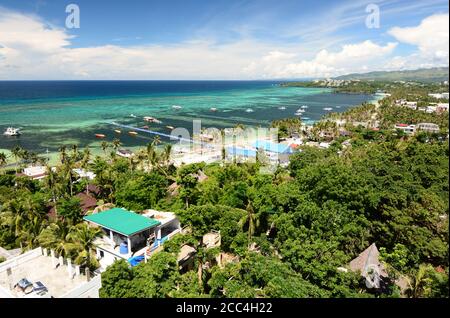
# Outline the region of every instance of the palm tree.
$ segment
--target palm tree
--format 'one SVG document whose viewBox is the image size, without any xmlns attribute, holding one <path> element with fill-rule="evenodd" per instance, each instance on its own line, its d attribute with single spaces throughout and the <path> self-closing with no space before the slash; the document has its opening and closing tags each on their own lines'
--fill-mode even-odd
<svg viewBox="0 0 450 318">
<path fill-rule="evenodd" d="M 18 171 L 18 160 L 20 157 L 23 150 L 22 147 L 21 147 L 17 145 L 11 151 L 12 154 L 14 158 L 16 167 L 16 174 Z"/>
<path fill-rule="evenodd" d="M 420 298 L 426 296 L 430 289 L 430 285 L 432 281 L 430 277 L 429 276 L 430 266 L 428 265 L 422 265 L 424 264 L 420 265 L 418 270 L 414 276 L 413 275 L 412 282 L 408 290 L 408 294 L 413 298 Z"/>
<path fill-rule="evenodd" d="M 101 143 L 101 147 L 105 155 L 106 158 L 106 151 L 109 147 L 109 146 L 108 142 L 104 141 Z"/>
<path fill-rule="evenodd" d="M 52 199 L 55 204 L 56 202 L 56 185 L 58 181 L 58 176 L 50 166 L 47 166 L 46 169 L 46 177 L 44 180 L 44 186 L 51 191 L 52 195 Z M 55 211 L 56 209 L 56 204 L 55 206 Z"/>
<path fill-rule="evenodd" d="M 120 148 L 121 144 L 121 141 L 119 139 L 115 138 L 112 142 L 112 146 L 115 151 L 116 151 Z"/>
<path fill-rule="evenodd" d="M 248 232 L 248 249 L 250 249 L 251 244 L 251 240 L 256 230 L 259 226 L 259 221 L 260 223 L 258 216 L 255 212 L 252 204 L 250 200 L 246 206 L 246 210 L 247 214 L 240 222 L 241 227 L 245 227 L 246 224 L 247 226 Z"/>
<path fill-rule="evenodd" d="M 156 146 L 161 143 L 161 140 L 160 135 L 159 137 L 158 135 L 154 137 L 152 144 L 155 146 Z"/>
<path fill-rule="evenodd" d="M 152 143 L 148 143 L 147 146 L 146 151 L 147 157 L 148 171 L 149 171 L 156 161 L 156 156 L 157 156 L 153 142 Z"/>
<path fill-rule="evenodd" d="M 68 235 L 67 234 L 67 239 L 78 247 L 80 252 L 75 260 L 75 263 L 89 267 L 97 265 L 95 257 L 92 252 L 95 246 L 94 243 L 95 239 L 102 236 L 102 231 L 97 228 L 90 228 L 86 223 L 81 223 L 71 228 L 71 229 Z"/>
<path fill-rule="evenodd" d="M 59 147 L 60 159 L 61 163 L 64 163 L 66 160 L 67 156 L 66 151 L 67 147 L 64 145 L 63 145 Z"/>
<path fill-rule="evenodd" d="M 0 169 L 7 164 L 7 157 L 5 153 L 1 152 L 0 153 Z"/>
<path fill-rule="evenodd" d="M 166 144 L 164 148 L 163 154 L 162 159 L 163 157 L 163 161 L 166 166 L 169 165 L 171 157 L 172 149 L 172 145 L 170 144 Z"/>
<path fill-rule="evenodd" d="M 79 152 L 78 151 L 78 145 L 74 144 L 72 146 L 72 157 L 74 161 L 76 161 L 78 157 Z"/>
<path fill-rule="evenodd" d="M 91 153 L 89 147 L 86 147 L 83 152 L 83 157 L 81 161 L 80 166 L 84 171 L 86 171 L 88 170 Z M 90 194 L 89 193 L 89 182 L 87 176 L 86 177 L 86 195 Z"/>
<path fill-rule="evenodd" d="M 57 222 L 49 224 L 46 228 L 42 230 L 38 237 L 38 241 L 41 247 L 47 248 L 54 249 L 58 255 L 69 255 L 73 249 L 67 239 L 70 228 L 67 223 L 61 221 L 57 221 Z"/>
</svg>

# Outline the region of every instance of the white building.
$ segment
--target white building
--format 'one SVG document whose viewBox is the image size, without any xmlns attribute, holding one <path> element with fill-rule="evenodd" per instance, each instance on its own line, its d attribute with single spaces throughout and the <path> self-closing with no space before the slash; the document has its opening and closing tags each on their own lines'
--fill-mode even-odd
<svg viewBox="0 0 450 318">
<path fill-rule="evenodd" d="M 396 124 L 394 128 L 402 131 L 406 133 L 406 134 L 410 134 L 410 135 L 415 133 L 416 129 L 416 125 L 398 124 Z"/>
<path fill-rule="evenodd" d="M 144 214 L 139 214 L 119 208 L 115 208 L 98 213 L 85 216 L 84 220 L 94 225 L 102 228 L 104 235 L 95 241 L 97 256 L 101 266 L 101 272 L 115 261 L 120 259 L 127 260 L 133 265 L 143 260 L 174 235 L 180 232 L 181 228 L 180 224 L 174 213 L 151 210 L 144 211 Z"/>
<path fill-rule="evenodd" d="M 422 131 L 432 133 L 438 133 L 440 132 L 440 128 L 437 124 L 431 123 L 420 123 L 418 124 L 417 124 L 416 128 L 418 131 Z"/>
<path fill-rule="evenodd" d="M 80 178 L 86 178 L 90 180 L 94 180 L 96 176 L 94 172 L 85 170 L 83 169 L 73 169 L 73 172 L 77 174 Z"/>
<path fill-rule="evenodd" d="M 40 247 L 12 258 L 0 264 L 0 298 L 99 298 L 98 292 L 101 287 L 101 276 L 99 272 L 90 273 L 80 270 L 80 266 L 76 266 L 68 259 L 62 257 L 56 258 L 54 251 L 49 251 Z M 18 282 L 22 282 L 20 288 Z"/>
<path fill-rule="evenodd" d="M 23 169 L 23 175 L 28 177 L 32 179 L 33 180 L 40 180 L 45 178 L 47 174 L 46 167 L 44 166 L 31 166 Z"/>
<path fill-rule="evenodd" d="M 428 96 L 433 97 L 437 99 L 449 99 L 449 94 L 448 92 L 446 93 L 436 93 L 428 94 Z"/>
</svg>

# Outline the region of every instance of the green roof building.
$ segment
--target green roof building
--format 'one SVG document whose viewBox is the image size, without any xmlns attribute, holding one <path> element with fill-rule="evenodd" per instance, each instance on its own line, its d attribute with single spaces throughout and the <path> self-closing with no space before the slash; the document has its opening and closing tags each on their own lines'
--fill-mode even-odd
<svg viewBox="0 0 450 318">
<path fill-rule="evenodd" d="M 154 219 L 146 217 L 136 213 L 120 208 L 113 208 L 113 209 L 102 212 L 96 214 L 92 214 L 84 217 L 84 221 L 85 220 L 109 230 L 120 234 L 128 237 L 133 235 L 139 233 L 157 226 L 161 224 L 160 222 Z"/>
</svg>

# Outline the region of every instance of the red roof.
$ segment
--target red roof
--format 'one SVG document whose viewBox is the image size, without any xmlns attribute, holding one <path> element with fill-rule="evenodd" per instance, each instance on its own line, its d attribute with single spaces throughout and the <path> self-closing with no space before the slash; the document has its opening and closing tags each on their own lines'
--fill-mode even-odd
<svg viewBox="0 0 450 318">
<path fill-rule="evenodd" d="M 80 201 L 81 208 L 84 214 L 90 210 L 92 210 L 97 206 L 97 202 L 96 199 L 84 193 L 78 193 L 76 196 Z M 49 218 L 50 217 L 55 217 L 56 215 L 55 211 L 55 207 L 51 207 L 51 208 L 48 213 Z"/>
<path fill-rule="evenodd" d="M 396 126 L 403 127 L 407 127 L 410 125 L 404 124 L 398 124 Z"/>
</svg>

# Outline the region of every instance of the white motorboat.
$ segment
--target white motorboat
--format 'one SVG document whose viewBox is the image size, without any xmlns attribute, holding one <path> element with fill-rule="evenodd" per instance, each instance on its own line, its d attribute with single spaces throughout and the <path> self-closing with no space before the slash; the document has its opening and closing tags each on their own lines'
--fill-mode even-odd
<svg viewBox="0 0 450 318">
<path fill-rule="evenodd" d="M 8 127 L 3 134 L 7 136 L 17 136 L 21 135 L 21 133 L 19 128 Z"/>
<path fill-rule="evenodd" d="M 286 110 L 286 107 L 282 106 L 282 107 L 277 108 L 280 110 Z"/>
<path fill-rule="evenodd" d="M 176 110 L 178 110 L 182 109 L 182 107 L 177 105 L 173 105 L 172 108 Z"/>
<path fill-rule="evenodd" d="M 248 113 L 250 113 L 254 112 L 254 110 L 250 108 L 246 109 L 247 114 Z"/>
<path fill-rule="evenodd" d="M 130 117 L 133 118 L 137 118 L 137 116 L 133 114 L 130 114 Z"/>
<path fill-rule="evenodd" d="M 213 107 L 214 108 L 210 108 L 211 111 L 213 112 L 217 112 L 218 109 Z"/>
<path fill-rule="evenodd" d="M 144 116 L 144 121 L 154 123 L 162 123 L 161 121 L 153 117 L 147 116 L 145 118 Z"/>
<path fill-rule="evenodd" d="M 302 107 L 301 105 L 301 109 L 306 109 L 309 107 L 307 105 L 303 105 Z"/>
<path fill-rule="evenodd" d="M 327 107 L 326 108 L 322 108 L 326 111 L 332 111 L 333 109 L 334 108 Z"/>
</svg>

